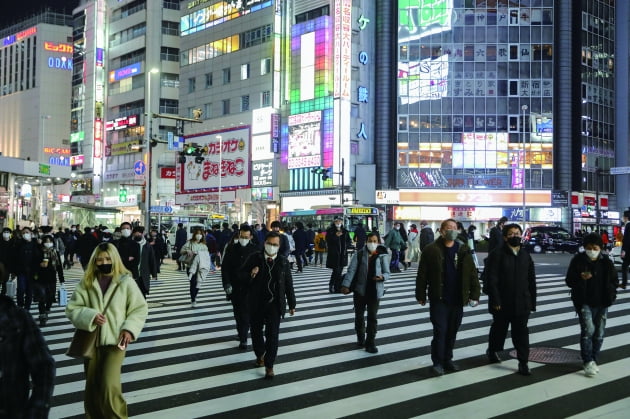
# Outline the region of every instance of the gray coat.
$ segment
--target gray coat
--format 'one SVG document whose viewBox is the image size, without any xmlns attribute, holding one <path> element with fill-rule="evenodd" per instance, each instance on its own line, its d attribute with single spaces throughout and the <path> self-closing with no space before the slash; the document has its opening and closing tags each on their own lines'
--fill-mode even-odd
<svg viewBox="0 0 630 419">
<path fill-rule="evenodd" d="M 355 292 L 362 296 L 365 296 L 368 279 L 367 276 L 368 271 L 369 253 L 366 246 L 363 249 L 356 252 L 352 258 L 344 279 L 342 283 L 342 287 L 350 288 L 353 279 L 356 273 L 357 277 L 354 287 L 351 291 Z M 377 298 L 382 298 L 384 294 L 384 282 L 389 279 L 390 273 L 390 257 L 385 247 L 380 246 L 376 249 L 379 254 L 375 263 L 375 276 L 382 276 L 383 280 L 377 281 L 376 286 Z M 358 255 L 361 254 L 361 263 L 359 267 Z"/>
</svg>

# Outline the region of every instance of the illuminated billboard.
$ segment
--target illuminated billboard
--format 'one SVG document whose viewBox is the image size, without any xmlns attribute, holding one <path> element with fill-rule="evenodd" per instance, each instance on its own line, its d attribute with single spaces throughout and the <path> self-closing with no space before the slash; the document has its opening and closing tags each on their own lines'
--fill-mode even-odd
<svg viewBox="0 0 630 419">
<path fill-rule="evenodd" d="M 433 100 L 442 98 L 447 96 L 449 72 L 449 68 L 448 55 L 445 54 L 435 59 L 428 58 L 422 61 L 402 62 L 398 62 L 399 95 L 401 104 L 405 105 L 418 102 L 422 100 Z"/>
<path fill-rule="evenodd" d="M 553 142 L 553 119 L 551 114 L 543 115 L 535 113 L 531 113 L 529 117 L 530 131 L 530 141 L 535 142 Z"/>
<path fill-rule="evenodd" d="M 185 36 L 217 25 L 228 21 L 269 7 L 273 4 L 273 0 L 248 0 L 246 1 L 219 1 L 210 6 L 195 11 L 180 18 L 180 28 L 181 36 Z M 188 8 L 192 8 L 204 3 L 203 1 L 194 1 L 189 4 Z"/>
<path fill-rule="evenodd" d="M 453 10 L 453 0 L 398 0 L 398 12 L 399 18 L 398 39 L 400 43 L 415 40 L 446 31 L 450 30 L 451 26 Z"/>
<path fill-rule="evenodd" d="M 289 116 L 288 120 L 289 132 L 288 161 L 288 169 L 319 166 L 321 165 L 321 119 L 322 115 L 321 110 L 309 113 Z"/>
<path fill-rule="evenodd" d="M 112 83 L 130 77 L 134 76 L 141 73 L 142 69 L 142 63 L 136 63 L 131 65 L 126 66 L 117 70 L 110 71 L 109 76 L 109 82 Z"/>
<path fill-rule="evenodd" d="M 250 187 L 250 127 L 242 128 L 193 135 L 184 138 L 187 144 L 196 143 L 202 151 L 200 156 L 187 156 L 184 163 L 178 165 L 177 172 L 176 193 L 182 194 L 205 193 L 222 189 L 237 189 Z M 221 177 L 219 181 L 219 172 Z"/>
</svg>

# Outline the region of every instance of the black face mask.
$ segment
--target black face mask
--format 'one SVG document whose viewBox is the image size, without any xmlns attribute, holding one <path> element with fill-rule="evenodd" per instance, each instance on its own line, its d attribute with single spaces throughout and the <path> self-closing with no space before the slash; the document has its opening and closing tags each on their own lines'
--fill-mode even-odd
<svg viewBox="0 0 630 419">
<path fill-rule="evenodd" d="M 521 237 L 510 237 L 507 239 L 507 243 L 512 247 L 517 247 L 521 245 Z"/>
<path fill-rule="evenodd" d="M 142 236 L 134 236 L 133 239 L 134 240 L 137 242 L 141 242 L 143 238 Z"/>
<path fill-rule="evenodd" d="M 112 271 L 113 264 L 102 264 L 100 265 L 96 265 L 97 268 L 101 273 L 106 274 L 110 274 Z"/>
</svg>

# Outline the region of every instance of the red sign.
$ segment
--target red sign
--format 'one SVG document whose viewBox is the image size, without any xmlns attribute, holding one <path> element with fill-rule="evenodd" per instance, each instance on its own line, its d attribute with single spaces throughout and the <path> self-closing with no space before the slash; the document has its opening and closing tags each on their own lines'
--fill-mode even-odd
<svg viewBox="0 0 630 419">
<path fill-rule="evenodd" d="M 160 173 L 160 178 L 165 179 L 175 179 L 176 177 L 176 168 L 174 167 L 162 167 Z"/>
<path fill-rule="evenodd" d="M 131 116 L 118 118 L 112 121 L 106 121 L 106 125 L 105 127 L 106 131 L 119 130 L 138 125 L 138 115 L 129 115 Z"/>
<path fill-rule="evenodd" d="M 68 148 L 62 148 L 48 147 L 44 147 L 44 153 L 47 154 L 66 155 L 70 155 L 72 151 Z"/>
<path fill-rule="evenodd" d="M 18 41 L 23 39 L 29 36 L 33 35 L 37 33 L 37 27 L 33 27 L 26 30 L 20 32 L 16 34 L 16 37 Z"/>
<path fill-rule="evenodd" d="M 56 52 L 64 53 L 68 53 L 72 54 L 74 50 L 72 45 L 63 43 L 57 43 L 45 41 L 44 44 L 44 49 L 49 51 Z"/>
</svg>

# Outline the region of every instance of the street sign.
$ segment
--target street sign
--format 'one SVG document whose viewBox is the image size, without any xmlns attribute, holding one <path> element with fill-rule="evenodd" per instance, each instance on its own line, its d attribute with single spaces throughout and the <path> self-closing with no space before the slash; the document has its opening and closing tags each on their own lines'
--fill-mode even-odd
<svg viewBox="0 0 630 419">
<path fill-rule="evenodd" d="M 612 175 L 629 174 L 630 172 L 630 166 L 626 166 L 622 167 L 614 167 L 610 168 L 610 174 Z"/>
<path fill-rule="evenodd" d="M 134 167 L 134 173 L 137 175 L 142 175 L 144 174 L 146 170 L 146 166 L 144 162 L 141 160 L 139 160 L 135 162 Z"/>
<path fill-rule="evenodd" d="M 151 205 L 150 210 L 152 213 L 162 213 L 169 214 L 173 213 L 173 208 L 170 206 L 152 206 Z"/>
</svg>

